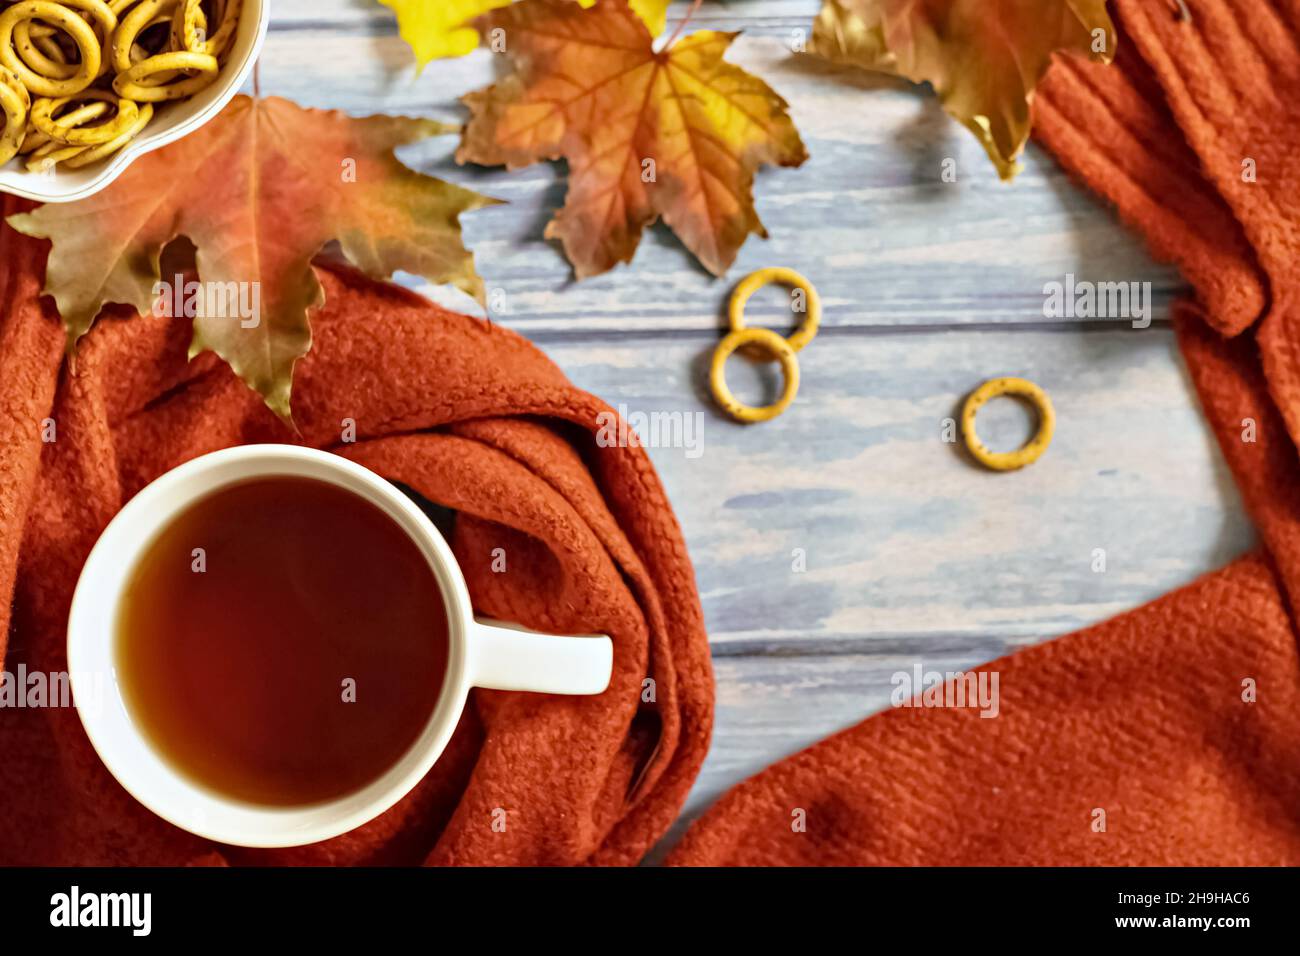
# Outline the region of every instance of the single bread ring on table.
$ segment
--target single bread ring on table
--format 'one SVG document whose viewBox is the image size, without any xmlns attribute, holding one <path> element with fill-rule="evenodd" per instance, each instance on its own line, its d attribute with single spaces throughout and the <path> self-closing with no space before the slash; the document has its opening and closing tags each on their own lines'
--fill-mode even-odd
<svg viewBox="0 0 1300 956">
<path fill-rule="evenodd" d="M 115 78 L 113 84 L 114 91 L 123 98 L 140 102 L 157 102 L 188 97 L 209 86 L 218 76 L 219 64 L 216 58 L 208 54 L 175 51 L 155 55 L 135 65 Z M 160 73 L 176 70 L 198 70 L 200 74 L 166 84 L 154 86 L 145 85 L 144 81 Z"/>
<path fill-rule="evenodd" d="M 713 395 L 719 406 L 738 421 L 749 423 L 768 421 L 782 414 L 791 404 L 797 395 L 800 379 L 798 362 L 794 350 L 786 339 L 774 332 L 760 328 L 746 328 L 730 332 L 716 347 L 712 360 L 710 374 L 710 384 Z M 725 381 L 725 364 L 730 355 L 743 345 L 758 345 L 781 363 L 784 379 L 782 396 L 773 405 L 758 407 L 745 405 L 735 398 Z"/>
<path fill-rule="evenodd" d="M 962 433 L 967 448 L 979 463 L 992 470 L 1005 471 L 1019 469 L 1036 461 L 1048 447 L 1054 435 L 1055 415 L 1050 399 L 1038 385 L 1022 378 L 1004 377 L 992 379 L 984 383 L 965 400 L 962 413 Z M 1038 417 L 1037 433 L 1023 446 L 1014 452 L 999 453 L 990 451 L 978 438 L 975 425 L 978 410 L 991 399 L 1003 395 L 1012 395 L 1024 398 L 1035 407 Z"/>
<path fill-rule="evenodd" d="M 18 154 L 25 139 L 30 102 L 25 88 L 14 74 L 5 67 L 0 66 L 0 110 L 3 114 L 4 123 L 0 138 L 0 165 L 7 162 Z"/>
<path fill-rule="evenodd" d="M 48 98 L 73 95 L 89 87 L 99 75 L 102 62 L 100 42 L 91 25 L 73 10 L 82 10 L 90 14 L 105 31 L 106 36 L 111 34 L 117 23 L 115 15 L 103 0 L 60 0 L 59 4 L 47 0 L 23 0 L 0 13 L 0 62 L 17 76 L 31 93 Z M 15 29 L 20 22 L 38 20 L 58 27 L 71 38 L 77 47 L 81 58 L 77 71 L 71 78 L 61 79 L 46 77 L 29 68 L 15 48 Z"/>
<path fill-rule="evenodd" d="M 112 92 L 95 89 L 86 91 L 75 96 L 52 99 L 40 99 L 33 105 L 30 118 L 33 125 L 53 141 L 72 146 L 98 146 L 114 140 L 136 123 L 139 111 L 137 105 L 129 99 L 120 98 Z M 64 118 L 55 118 L 56 111 L 69 104 L 81 100 L 99 101 L 116 107 L 116 114 L 110 121 L 94 126 L 80 127 Z"/>
<path fill-rule="evenodd" d="M 822 313 L 822 304 L 817 290 L 808 279 L 792 269 L 781 267 L 760 269 L 741 281 L 733 293 L 729 306 L 729 320 L 732 331 L 739 331 L 746 328 L 745 311 L 748 301 L 755 292 L 769 284 L 783 284 L 804 292 L 807 298 L 807 312 L 798 329 L 786 339 L 795 353 L 803 349 L 817 334 Z"/>
</svg>

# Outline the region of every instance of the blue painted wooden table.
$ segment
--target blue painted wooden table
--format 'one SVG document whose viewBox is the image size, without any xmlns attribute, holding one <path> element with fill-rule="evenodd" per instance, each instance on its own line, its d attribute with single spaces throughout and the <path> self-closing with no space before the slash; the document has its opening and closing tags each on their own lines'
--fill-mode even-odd
<svg viewBox="0 0 1300 956">
<path fill-rule="evenodd" d="M 914 667 L 959 670 L 1108 617 L 1178 587 L 1250 547 L 1254 536 L 1182 367 L 1167 315 L 1180 277 L 1152 260 L 1105 206 L 1070 182 L 1048 156 L 1031 146 L 1024 173 L 1010 186 L 999 182 L 977 143 L 920 90 L 792 54 L 792 43 L 810 28 L 819 0 L 706 1 L 695 27 L 744 31 L 729 59 L 765 77 L 788 101 L 813 158 L 799 170 L 766 170 L 757 177 L 757 207 L 773 238 L 750 241 L 725 281 L 704 274 L 666 229 L 651 230 L 631 267 L 579 284 L 542 229 L 565 195 L 564 169 L 543 164 L 512 173 L 455 166 L 453 136 L 402 153 L 412 167 L 509 201 L 466 217 L 466 235 L 493 297 L 493 318 L 538 342 L 577 384 L 632 412 L 702 415 L 698 445 L 651 449 L 688 538 L 713 648 L 719 694 L 713 746 L 684 818 L 697 814 L 728 786 L 785 756 L 888 705 L 891 674 Z M 313 106 L 463 120 L 458 98 L 495 77 L 490 53 L 434 63 L 418 78 L 390 13 L 370 0 L 277 0 L 260 71 L 262 91 Z M 804 382 L 794 409 L 773 423 L 743 428 L 718 415 L 707 395 L 705 373 L 731 285 L 750 270 L 769 265 L 793 266 L 817 283 L 827 306 L 821 335 L 800 356 Z M 1042 384 L 1055 402 L 1059 427 L 1049 452 L 1027 471 L 1001 475 L 978 470 L 942 439 L 964 395 L 987 377 L 1018 374 Z M 1113 320 L 1044 318 L 1044 286 L 1073 274 L 1078 280 L 1151 282 L 1154 322 L 1144 331 Z M 993 447 L 1012 447 L 1026 436 L 1033 420 L 1016 403 L 1002 400 L 981 412 L 981 432 Z M 732 359 L 728 377 L 743 401 L 770 400 L 779 384 L 773 369 Z M 789 325 L 788 297 L 771 288 L 750 303 L 754 324 Z M 432 298 L 465 311 L 482 312 L 458 293 L 411 284 Z M 941 181 L 943 160 L 955 159 L 957 182 Z M 674 5 L 669 31 L 688 4 Z"/>
</svg>

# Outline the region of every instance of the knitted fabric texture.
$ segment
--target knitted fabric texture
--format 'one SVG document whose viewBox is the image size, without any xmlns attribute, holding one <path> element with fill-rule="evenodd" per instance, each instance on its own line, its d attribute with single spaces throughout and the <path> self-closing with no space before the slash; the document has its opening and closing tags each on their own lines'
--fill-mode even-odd
<svg viewBox="0 0 1300 956">
<path fill-rule="evenodd" d="M 1162 0 L 1113 0 L 1121 44 L 1113 67 L 1060 58 L 1035 99 L 1036 134 L 1065 168 L 1114 204 L 1123 221 L 1145 236 L 1154 255 L 1178 263 L 1195 294 L 1174 308 L 1183 357 L 1265 548 L 1129 615 L 986 665 L 1000 674 L 1000 716 L 983 720 L 975 710 L 913 708 L 890 711 L 823 742 L 734 788 L 691 829 L 669 860 L 680 864 L 1239 865 L 1300 863 L 1300 670 L 1294 609 L 1300 596 L 1300 317 L 1296 310 L 1300 238 L 1300 1 L 1212 0 L 1190 3 L 1190 23 Z"/>
<path fill-rule="evenodd" d="M 114 312 L 103 317 L 79 347 L 74 372 L 62 361 L 63 333 L 50 303 L 41 299 L 43 245 L 0 226 L 0 593 L 0 647 L 8 672 L 64 672 L 67 613 L 80 568 L 103 527 L 133 494 L 158 475 L 199 454 L 246 442 L 297 441 L 342 454 L 458 512 L 452 543 L 478 611 L 544 631 L 611 634 L 616 650 L 610 690 L 592 698 L 475 691 L 448 749 L 422 783 L 388 813 L 339 839 L 288 850 L 246 850 L 213 845 L 170 826 L 133 800 L 103 768 L 71 707 L 0 708 L 0 864 L 354 863 L 635 864 L 675 819 L 707 750 L 712 716 L 712 670 L 694 578 L 681 533 L 643 448 L 599 447 L 595 437 L 606 405 L 577 389 L 534 347 L 510 331 L 440 309 L 411 294 L 344 272 L 321 271 L 328 302 L 313 318 L 315 346 L 296 371 L 294 403 L 297 437 L 211 354 L 188 363 L 186 323 Z M 508 573 L 492 573 L 493 551 L 506 549 Z M 354 419 L 359 441 L 341 444 L 344 419 Z"/>
</svg>

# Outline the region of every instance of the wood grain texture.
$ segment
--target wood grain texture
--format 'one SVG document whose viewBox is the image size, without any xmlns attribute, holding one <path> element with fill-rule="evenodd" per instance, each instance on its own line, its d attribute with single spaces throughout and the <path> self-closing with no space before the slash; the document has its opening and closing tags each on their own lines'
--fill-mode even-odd
<svg viewBox="0 0 1300 956">
<path fill-rule="evenodd" d="M 1011 186 L 999 182 L 981 147 L 918 88 L 830 66 L 790 51 L 790 24 L 811 22 L 816 3 L 734 4 L 735 14 L 779 8 L 785 25 L 730 19 L 711 26 L 747 29 L 728 58 L 758 73 L 786 98 L 813 158 L 800 170 L 762 170 L 756 182 L 757 209 L 773 238 L 749 241 L 727 280 L 706 275 L 663 226 L 650 231 L 632 265 L 577 285 L 557 246 L 541 239 L 545 224 L 564 201 L 563 167 L 546 163 L 511 172 L 454 165 L 455 136 L 409 148 L 402 155 L 413 167 L 506 200 L 510 204 L 466 216 L 466 234 L 488 285 L 501 303 L 492 318 L 528 334 L 717 328 L 720 302 L 737 278 L 759 267 L 780 263 L 801 271 L 816 282 L 827 304 L 827 326 L 875 326 L 1044 324 L 1042 286 L 1071 272 L 1080 278 L 1152 282 L 1156 321 L 1163 321 L 1179 283 L 1175 271 L 1151 263 L 1138 240 L 1118 228 L 1108 209 L 1072 185 L 1052 161 L 1032 147 L 1025 172 Z M 457 121 L 466 118 L 458 97 L 492 81 L 500 64 L 487 52 L 434 63 L 419 78 L 388 17 L 361 17 L 351 5 L 280 3 L 261 64 L 261 88 L 311 106 L 340 108 L 354 113 L 393 112 Z M 429 289 L 412 280 L 422 292 L 471 312 L 478 307 L 460 295 Z M 957 161 L 957 183 L 941 182 L 941 164 L 947 157 Z M 284 22 L 282 10 L 305 12 L 303 18 Z"/>
<path fill-rule="evenodd" d="M 1191 402 L 1171 331 L 1003 331 L 827 333 L 799 354 L 804 383 L 794 408 L 771 423 L 743 428 L 717 416 L 699 381 L 715 340 L 710 336 L 549 343 L 548 352 L 575 382 L 630 412 L 691 416 L 697 432 L 660 427 L 660 440 L 680 446 L 649 449 L 687 533 L 713 643 L 764 653 L 810 644 L 819 648 L 875 641 L 992 637 L 1005 642 L 1035 641 L 1078 628 L 1158 596 L 1245 549 L 1253 539 L 1228 475 Z M 1055 440 L 1038 464 L 1018 472 L 994 475 L 975 466 L 943 433 L 965 395 L 985 378 L 1007 374 L 1028 377 L 1051 395 L 1059 419 Z M 980 434 L 995 448 L 1015 447 L 1030 433 L 1034 416 L 1011 400 L 997 400 L 980 413 Z M 742 398 L 765 402 L 778 391 L 774 367 L 732 358 L 728 378 Z M 1097 549 L 1105 550 L 1105 571 L 1093 571 Z M 808 570 L 793 571 L 802 548 Z"/>
<path fill-rule="evenodd" d="M 888 705 L 890 675 L 919 661 L 942 671 L 971 666 L 1108 617 L 1179 586 L 1252 546 L 1253 533 L 1196 404 L 1167 324 L 1169 304 L 1184 289 L 1174 269 L 1154 263 L 1105 206 L 1070 183 L 1050 158 L 1031 146 L 1023 175 L 1002 185 L 975 140 L 945 117 L 927 92 L 795 56 L 790 46 L 810 25 L 819 0 L 709 1 L 696 21 L 698 28 L 744 30 L 729 59 L 764 76 L 787 100 L 813 157 L 802 169 L 761 172 L 756 204 L 773 238 L 749 243 L 725 281 L 705 275 L 665 229 L 651 231 L 632 266 L 581 284 L 541 233 L 564 198 L 564 169 L 544 164 L 509 173 L 454 165 L 454 137 L 410 148 L 402 157 L 414 167 L 509 201 L 466 218 L 466 235 L 496 303 L 492 318 L 536 340 L 577 383 L 630 412 L 674 414 L 701 425 L 699 446 L 650 449 L 683 524 L 696 568 L 717 666 L 718 706 L 714 745 L 688 807 L 688 818 L 744 776 Z M 261 89 L 311 106 L 463 119 L 459 96 L 494 79 L 500 65 L 487 53 L 433 64 L 418 78 L 390 13 L 367 0 L 275 0 L 273 26 L 260 67 Z M 794 409 L 773 423 L 742 428 L 716 415 L 703 387 L 729 287 L 753 268 L 780 264 L 801 270 L 817 284 L 828 308 L 820 337 L 800 355 L 804 383 Z M 943 438 L 944 421 L 981 380 L 1010 373 L 1038 381 L 1055 401 L 1059 430 L 1047 455 L 1024 472 L 996 475 L 979 470 Z M 1114 321 L 1044 317 L 1043 286 L 1068 274 L 1090 280 L 1151 282 L 1155 325 L 1141 332 Z M 995 449 L 1019 443 L 1032 421 L 1014 402 L 1000 400 L 981 412 L 981 433 Z M 729 380 L 744 400 L 775 394 L 774 369 L 732 358 Z M 754 323 L 787 325 L 785 297 L 769 289 L 750 305 Z M 464 296 L 408 283 L 445 304 L 475 312 Z M 944 158 L 956 160 L 957 183 L 939 179 Z M 807 570 L 795 572 L 796 549 L 803 549 Z M 1105 572 L 1094 571 L 1098 549 L 1105 549 Z"/>
</svg>

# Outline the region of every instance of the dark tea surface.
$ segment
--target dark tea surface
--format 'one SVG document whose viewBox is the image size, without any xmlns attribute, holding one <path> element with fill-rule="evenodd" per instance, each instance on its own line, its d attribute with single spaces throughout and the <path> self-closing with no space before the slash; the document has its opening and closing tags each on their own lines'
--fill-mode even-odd
<svg viewBox="0 0 1300 956">
<path fill-rule="evenodd" d="M 448 662 L 448 620 L 438 583 L 421 551 L 395 522 L 369 502 L 341 488 L 306 478 L 254 479 L 219 490 L 178 515 L 145 552 L 130 577 L 116 625 L 116 673 L 132 718 L 174 767 L 213 791 L 260 804 L 300 805 L 342 796 L 372 782 L 398 761 L 419 736 L 438 701 Z"/>
</svg>

